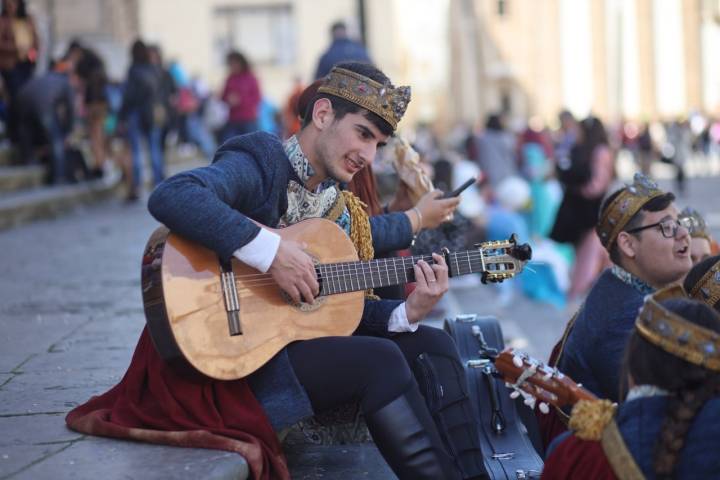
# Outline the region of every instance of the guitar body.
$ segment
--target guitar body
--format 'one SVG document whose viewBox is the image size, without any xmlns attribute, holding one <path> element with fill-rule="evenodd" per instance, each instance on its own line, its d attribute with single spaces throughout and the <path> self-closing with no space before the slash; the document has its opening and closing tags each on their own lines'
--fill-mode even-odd
<svg viewBox="0 0 720 480">
<path fill-rule="evenodd" d="M 318 297 L 312 304 L 295 304 L 274 282 L 269 274 L 263 274 L 233 258 L 231 266 L 235 281 L 223 282 L 223 268 L 214 252 L 172 233 L 166 227 L 159 227 L 148 241 L 143 259 L 142 276 L 143 301 L 149 332 L 162 358 L 173 365 L 187 368 L 188 364 L 196 371 L 215 379 L 230 380 L 245 377 L 263 365 L 288 344 L 294 341 L 329 336 L 348 336 L 358 327 L 363 310 L 364 292 L 358 291 Z M 308 244 L 306 251 L 319 263 L 352 262 L 358 259 L 354 246 L 343 230 L 334 223 L 324 219 L 310 219 L 286 228 L 271 230 L 285 239 Z M 236 315 L 242 333 L 231 334 L 231 314 L 228 310 L 228 285 L 235 283 Z"/>
</svg>

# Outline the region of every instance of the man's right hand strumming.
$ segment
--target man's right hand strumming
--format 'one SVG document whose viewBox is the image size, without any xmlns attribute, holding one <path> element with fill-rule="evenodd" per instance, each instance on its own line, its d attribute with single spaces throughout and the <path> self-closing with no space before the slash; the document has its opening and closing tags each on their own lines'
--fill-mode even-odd
<svg viewBox="0 0 720 480">
<path fill-rule="evenodd" d="M 304 301 L 310 304 L 319 293 L 319 286 L 316 276 L 315 267 L 312 259 L 304 250 L 308 245 L 288 240 L 281 240 L 277 251 L 269 270 L 275 282 L 296 302 Z"/>
</svg>

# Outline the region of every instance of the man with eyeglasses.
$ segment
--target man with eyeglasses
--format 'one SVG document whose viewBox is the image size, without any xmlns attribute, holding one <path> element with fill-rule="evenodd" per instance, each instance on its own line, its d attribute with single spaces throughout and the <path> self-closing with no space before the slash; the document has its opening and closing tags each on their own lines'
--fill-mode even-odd
<svg viewBox="0 0 720 480">
<path fill-rule="evenodd" d="M 641 174 L 636 174 L 633 184 L 624 187 L 610 195 L 602 205 L 596 230 L 604 247 L 608 250 L 613 265 L 600 275 L 564 336 L 558 367 L 586 388 L 601 397 L 619 401 L 620 367 L 623 350 L 645 296 L 664 286 L 681 281 L 691 268 L 689 224 L 687 219 L 679 219 L 679 213 L 674 204 L 674 195 L 660 190 L 656 184 Z"/>
</svg>

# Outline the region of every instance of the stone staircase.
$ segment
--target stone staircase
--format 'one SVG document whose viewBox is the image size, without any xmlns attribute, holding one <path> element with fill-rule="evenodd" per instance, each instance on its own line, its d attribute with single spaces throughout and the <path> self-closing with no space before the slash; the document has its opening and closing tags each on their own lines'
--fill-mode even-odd
<svg viewBox="0 0 720 480">
<path fill-rule="evenodd" d="M 117 167 L 103 178 L 74 184 L 54 186 L 44 184 L 47 167 L 40 165 L 18 165 L 13 162 L 13 153 L 9 147 L 0 147 L 0 230 L 6 229 L 36 220 L 54 218 L 80 207 L 93 205 L 112 198 L 121 198 L 125 191 L 122 181 L 122 175 Z M 206 163 L 198 154 L 191 155 L 181 154 L 175 149 L 169 149 L 166 158 L 166 169 L 168 175 Z M 150 178 L 149 174 L 143 178 Z"/>
</svg>

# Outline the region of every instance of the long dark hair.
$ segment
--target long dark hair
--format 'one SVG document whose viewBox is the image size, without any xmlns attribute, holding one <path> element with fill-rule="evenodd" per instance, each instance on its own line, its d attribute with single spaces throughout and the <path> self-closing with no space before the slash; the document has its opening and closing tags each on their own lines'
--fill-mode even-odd
<svg viewBox="0 0 720 480">
<path fill-rule="evenodd" d="M 720 393 L 720 373 L 695 365 L 665 351 L 641 337 L 636 331 L 632 332 L 627 345 L 623 367 L 624 379 L 629 374 L 637 385 L 653 385 L 670 392 L 666 413 L 655 448 L 654 469 L 658 479 L 671 479 L 684 445 L 686 436 L 697 414 L 708 400 Z M 663 306 L 688 321 L 713 331 L 720 333 L 720 317 L 707 305 L 688 299 L 673 299 L 662 302 Z"/>
<path fill-rule="evenodd" d="M 15 0 L 17 4 L 17 8 L 16 17 L 19 18 L 28 18 L 26 4 L 25 0 Z M 6 6 L 7 0 L 3 0 L 2 5 L 2 11 L 1 16 L 8 16 L 8 14 Z"/>
</svg>

